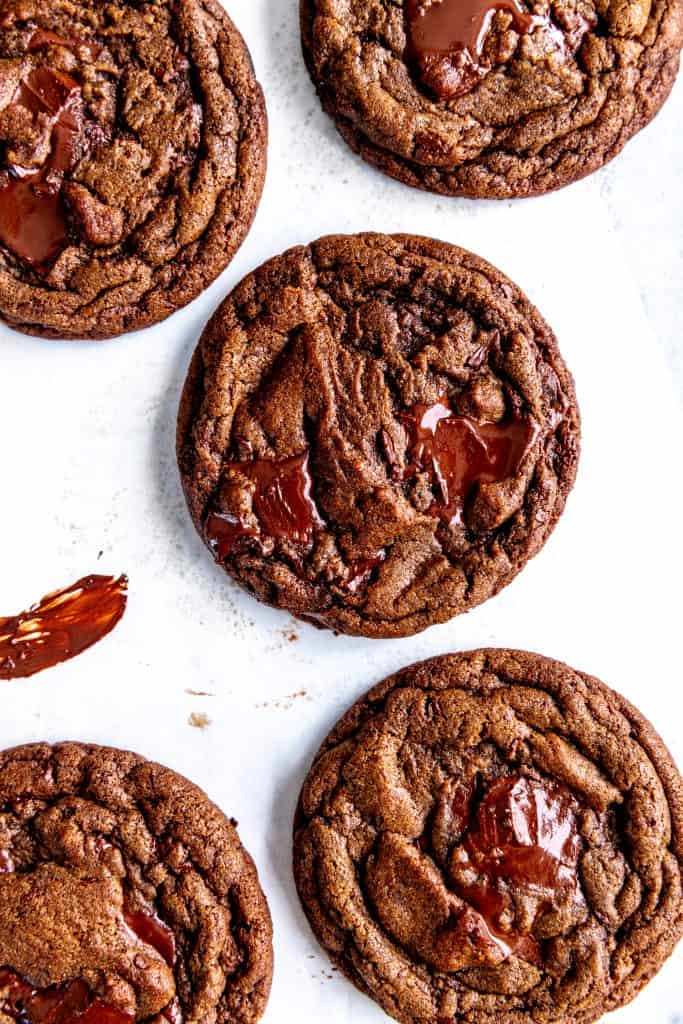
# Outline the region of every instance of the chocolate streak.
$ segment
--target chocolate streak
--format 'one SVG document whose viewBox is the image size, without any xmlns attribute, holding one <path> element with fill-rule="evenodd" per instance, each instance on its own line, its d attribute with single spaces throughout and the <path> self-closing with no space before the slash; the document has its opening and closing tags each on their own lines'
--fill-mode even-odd
<svg viewBox="0 0 683 1024">
<path fill-rule="evenodd" d="M 48 595 L 30 609 L 15 616 L 0 619 L 0 679 L 6 680 L 27 677 L 76 656 L 106 636 L 120 620 L 125 610 L 127 598 L 127 577 L 118 578 L 90 575 L 78 581 L 70 587 Z"/>
</svg>

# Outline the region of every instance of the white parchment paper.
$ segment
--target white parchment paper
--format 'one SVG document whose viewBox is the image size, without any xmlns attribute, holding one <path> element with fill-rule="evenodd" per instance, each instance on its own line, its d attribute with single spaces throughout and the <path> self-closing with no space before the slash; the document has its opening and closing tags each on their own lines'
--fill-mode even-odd
<svg viewBox="0 0 683 1024">
<path fill-rule="evenodd" d="M 189 308 L 148 332 L 105 343 L 58 343 L 29 339 L 0 326 L 1 513 L 0 614 L 14 614 L 47 592 L 92 571 L 129 573 L 130 603 L 124 620 L 110 637 L 78 659 L 28 680 L 1 684 L 0 745 L 72 738 L 131 748 L 174 767 L 202 786 L 223 809 L 240 820 L 240 834 L 257 862 L 274 917 L 277 971 L 266 1023 L 380 1023 L 384 1014 L 328 966 L 299 909 L 290 871 L 292 813 L 307 765 L 330 726 L 353 700 L 386 674 L 424 656 L 483 645 L 510 646 L 539 651 L 599 676 L 642 708 L 683 764 L 681 673 L 681 423 L 666 372 L 602 200 L 599 176 L 545 198 L 511 204 L 450 201 L 412 191 L 367 168 L 348 151 L 320 110 L 299 55 L 296 0 L 235 0 L 228 6 L 249 43 L 267 98 L 271 129 L 269 176 L 258 218 L 241 252 L 220 280 Z M 467 616 L 404 641 L 363 641 L 323 634 L 255 603 L 213 566 L 186 514 L 174 463 L 174 422 L 180 390 L 194 344 L 210 312 L 244 274 L 278 251 L 328 232 L 365 230 L 410 231 L 454 241 L 490 259 L 519 283 L 553 326 L 576 381 L 583 417 L 583 453 L 578 482 L 562 521 L 544 550 L 502 594 Z M 683 1019 L 682 947 L 635 1004 L 612 1015 L 613 1024 L 672 1024 Z M 192 711 L 207 714 L 212 724 L 201 730 L 187 724 Z"/>
</svg>

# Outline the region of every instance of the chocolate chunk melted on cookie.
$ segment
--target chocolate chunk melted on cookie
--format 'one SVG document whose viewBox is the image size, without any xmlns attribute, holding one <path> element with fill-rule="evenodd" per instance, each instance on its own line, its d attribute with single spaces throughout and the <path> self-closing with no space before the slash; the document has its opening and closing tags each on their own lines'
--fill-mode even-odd
<svg viewBox="0 0 683 1024">
<path fill-rule="evenodd" d="M 40 273 L 48 273 L 51 265 L 69 243 L 66 212 L 62 191 L 65 172 L 70 171 L 83 153 L 83 107 L 80 86 L 70 75 L 38 66 L 21 81 L 11 104 L 1 114 L 4 125 L 14 122 L 18 125 L 17 138 L 12 142 L 16 152 L 25 154 L 26 165 L 14 163 L 0 171 L 0 242 Z"/>
<path fill-rule="evenodd" d="M 570 794 L 527 777 L 509 776 L 493 782 L 477 804 L 475 782 L 464 785 L 454 780 L 445 782 L 433 816 L 441 823 L 435 848 L 425 834 L 415 848 L 395 836 L 382 836 L 378 853 L 369 860 L 367 883 L 382 922 L 398 941 L 411 948 L 440 970 L 453 971 L 487 964 L 497 966 L 513 955 L 538 965 L 543 962 L 541 946 L 531 932 L 540 916 L 550 908 L 583 904 L 576 871 L 580 846 Z M 446 819 L 452 840 L 459 836 L 459 842 L 450 849 L 444 846 L 443 824 Z M 444 915 L 434 914 L 435 905 L 443 905 Z M 439 863 L 446 876 L 445 888 L 438 871 Z"/>
<path fill-rule="evenodd" d="M 105 576 L 91 575 L 79 580 L 70 587 L 50 594 L 26 611 L 16 616 L 0 618 L 0 680 L 27 677 L 76 656 L 102 639 L 114 628 L 124 614 L 127 601 L 127 577 L 114 578 Z"/>
<path fill-rule="evenodd" d="M 137 912 L 124 908 L 123 916 L 126 924 L 133 933 L 144 942 L 154 947 L 169 965 L 174 966 L 176 959 L 176 947 L 174 933 L 157 915 L 143 912 Z"/>
<path fill-rule="evenodd" d="M 465 504 L 478 483 L 500 483 L 515 474 L 537 435 L 539 427 L 527 419 L 514 415 L 500 423 L 478 422 L 468 417 L 454 416 L 446 395 L 430 406 L 418 404 L 400 417 L 410 436 L 410 463 L 404 471 L 404 478 L 409 479 L 419 472 L 427 473 L 438 496 L 429 512 L 451 523 L 462 522 Z"/>
<path fill-rule="evenodd" d="M 123 885 L 102 870 L 99 877 L 83 877 L 55 864 L 41 864 L 31 871 L 0 876 L 0 900 L 2 904 L 2 926 L 0 930 L 0 963 L 8 966 L 0 974 L 0 1005 L 14 1020 L 28 1024 L 65 1024 L 84 1019 L 91 1023 L 153 1021 L 175 1001 L 175 983 L 171 968 L 156 948 L 162 925 L 154 917 L 138 913 L 132 917 L 137 926 L 133 931 L 125 909 Z M 107 977 L 111 993 L 106 999 L 92 990 L 100 977 Z"/>
<path fill-rule="evenodd" d="M 95 59 L 102 53 L 102 47 L 97 43 L 71 37 L 67 38 L 54 32 L 38 29 L 31 36 L 28 43 L 28 51 L 32 53 L 54 45 L 69 49 L 76 55 L 83 51 L 90 59 Z"/>
<path fill-rule="evenodd" d="M 547 19 L 529 14 L 517 0 L 406 0 L 409 41 L 409 56 L 415 60 L 424 83 L 443 99 L 450 99 L 469 91 L 480 77 L 491 69 L 491 61 L 484 52 L 492 21 L 497 12 L 507 15 L 511 27 L 520 35 L 526 34 L 535 26 L 548 24 Z"/>
<path fill-rule="evenodd" d="M 135 1024 L 135 1015 L 120 1011 L 115 1007 L 95 997 L 83 981 L 71 982 L 62 986 L 54 986 L 44 989 L 35 988 L 13 972 L 0 969 L 0 1012 L 19 1024 Z"/>
<path fill-rule="evenodd" d="M 541 961 L 540 945 L 529 934 L 543 912 L 564 904 L 582 904 L 577 868 L 581 843 L 577 831 L 574 802 L 568 791 L 527 777 L 509 776 L 494 782 L 483 796 L 463 842 L 454 848 L 450 856 L 448 868 L 451 880 L 458 894 L 482 915 L 490 932 L 504 949 L 537 963 Z M 516 904 L 523 906 L 524 912 L 516 928 Z"/>
<path fill-rule="evenodd" d="M 313 526 L 318 517 L 311 495 L 312 482 L 310 474 L 308 452 L 281 460 L 259 459 L 249 462 L 232 462 L 225 465 L 225 478 L 244 481 L 251 504 L 251 509 L 244 508 L 235 514 L 212 512 L 207 519 L 204 535 L 219 561 L 228 558 L 239 543 L 253 539 L 261 550 L 264 543 L 285 540 L 305 545 L 310 542 Z"/>
</svg>

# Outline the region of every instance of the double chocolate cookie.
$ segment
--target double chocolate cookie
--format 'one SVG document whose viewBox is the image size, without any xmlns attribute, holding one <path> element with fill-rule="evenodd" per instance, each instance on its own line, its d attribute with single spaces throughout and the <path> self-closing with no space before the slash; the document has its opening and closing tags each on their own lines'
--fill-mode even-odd
<svg viewBox="0 0 683 1024">
<path fill-rule="evenodd" d="M 668 96 L 677 73 L 683 37 L 683 0 L 398 0 L 301 0 L 303 47 L 309 71 L 324 106 L 351 147 L 374 166 L 409 185 L 448 195 L 503 198 L 534 195 L 563 186 L 594 171 L 616 155 L 628 140 L 651 120 Z"/>
<path fill-rule="evenodd" d="M 255 1024 L 266 1006 L 272 975 L 271 919 L 253 862 L 241 844 L 235 828 L 198 788 L 168 769 L 127 752 L 73 743 L 54 746 L 35 744 L 0 753 L 0 1020 L 27 1024 Z"/>
<path fill-rule="evenodd" d="M 50 0 L 1 0 L 0 5 L 0 316 L 17 329 L 44 336 L 96 338 L 108 337 L 155 323 L 195 298 L 224 269 L 243 240 L 252 221 L 263 188 L 267 128 L 264 102 L 243 40 L 217 0 L 165 0 L 142 4 L 127 0 Z"/>
<path fill-rule="evenodd" d="M 597 680 L 538 655 L 504 650 L 483 650 L 435 659 L 409 668 L 381 683 L 345 715 L 324 743 L 305 782 L 295 824 L 294 874 L 303 906 L 317 938 L 350 979 L 395 1018 L 407 1024 L 518 1024 L 531 1020 L 545 1024 L 589 1024 L 634 997 L 661 966 L 683 933 L 683 782 L 660 738 L 639 712 Z"/>
<path fill-rule="evenodd" d="M 549 327 L 517 287 L 487 262 L 457 247 L 424 238 L 370 234 L 328 237 L 275 258 L 244 280 L 211 319 L 192 361 L 178 416 L 178 458 L 193 521 L 220 565 L 260 600 L 341 632 L 372 637 L 406 636 L 472 608 L 508 584 L 551 534 L 575 478 L 579 448 L 579 418 L 572 380 Z"/>
</svg>

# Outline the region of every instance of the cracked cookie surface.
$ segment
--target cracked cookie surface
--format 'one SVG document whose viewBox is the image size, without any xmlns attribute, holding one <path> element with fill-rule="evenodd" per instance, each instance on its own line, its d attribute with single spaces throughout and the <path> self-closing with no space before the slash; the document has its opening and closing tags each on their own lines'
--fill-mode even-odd
<svg viewBox="0 0 683 1024">
<path fill-rule="evenodd" d="M 573 384 L 552 332 L 518 288 L 493 266 L 460 248 L 420 237 L 369 235 L 328 237 L 273 259 L 243 281 L 209 322 L 192 361 L 178 415 L 178 458 L 185 491 L 195 525 L 221 565 L 260 600 L 341 632 L 372 637 L 407 636 L 472 608 L 502 589 L 542 546 L 559 518 L 575 477 L 579 448 L 579 418 Z"/>
<path fill-rule="evenodd" d="M 265 172 L 267 125 L 264 101 L 244 41 L 217 0 L 116 0 L 105 4 L 87 0 L 0 0 L 0 318 L 25 333 L 54 337 L 104 338 L 139 329 L 160 321 L 195 298 L 227 266 L 250 228 L 262 190 Z"/>
<path fill-rule="evenodd" d="M 169 769 L 128 752 L 77 743 L 27 745 L 0 753 L 0 1022 L 31 1024 L 53 1021 L 98 1024 L 255 1024 L 265 1009 L 272 976 L 272 932 L 268 908 L 252 860 L 241 844 L 235 828 L 196 786 Z"/>
<path fill-rule="evenodd" d="M 633 998 L 658 970 L 683 933 L 683 781 L 658 735 L 637 710 L 598 680 L 539 655 L 507 650 L 481 650 L 435 659 L 409 667 L 376 686 L 340 720 L 319 751 L 303 787 L 294 827 L 294 869 L 299 896 L 314 932 L 335 963 L 390 1015 L 407 1024 L 521 1024 L 526 1021 L 589 1024 Z"/>
<path fill-rule="evenodd" d="M 443 194 L 485 198 L 522 197 L 551 191 L 589 174 L 617 155 L 627 141 L 653 118 L 668 96 L 678 71 L 683 35 L 683 0 L 506 0 L 500 3 L 470 0 L 300 0 L 304 58 L 323 105 L 350 146 L 373 166 L 409 185 Z M 463 4 L 472 18 L 464 19 Z M 472 24 L 480 30 L 472 39 Z"/>
</svg>

